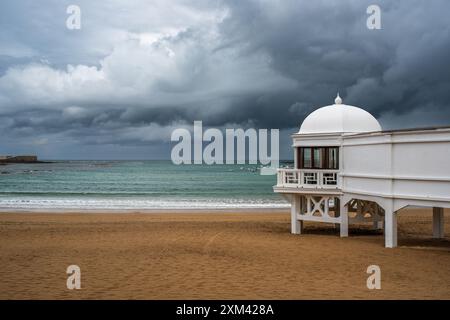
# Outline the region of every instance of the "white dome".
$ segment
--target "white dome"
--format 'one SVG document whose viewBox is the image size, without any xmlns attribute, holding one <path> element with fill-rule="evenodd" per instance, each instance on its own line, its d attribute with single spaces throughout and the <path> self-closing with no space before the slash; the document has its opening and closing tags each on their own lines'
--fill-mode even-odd
<svg viewBox="0 0 450 320">
<path fill-rule="evenodd" d="M 323 107 L 316 110 L 306 117 L 301 126 L 299 133 L 302 134 L 325 133 L 354 133 L 365 132 L 382 131 L 381 127 L 378 121 L 368 112 L 360 108 L 348 105 L 342 104 L 342 100 L 338 95 L 335 100 L 335 104 Z"/>
</svg>

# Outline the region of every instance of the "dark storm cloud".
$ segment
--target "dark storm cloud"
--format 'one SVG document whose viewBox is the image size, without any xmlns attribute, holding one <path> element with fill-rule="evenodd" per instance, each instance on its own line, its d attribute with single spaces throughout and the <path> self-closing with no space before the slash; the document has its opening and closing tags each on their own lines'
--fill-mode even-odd
<svg viewBox="0 0 450 320">
<path fill-rule="evenodd" d="M 331 104 L 338 90 L 346 103 L 363 107 L 377 117 L 386 129 L 394 128 L 450 124 L 450 26 L 447 15 L 450 4 L 446 0 L 420 1 L 377 1 L 382 11 L 382 30 L 369 30 L 366 26 L 366 8 L 372 1 L 285 1 L 194 1 L 188 5 L 183 1 L 165 1 L 143 2 L 133 6 L 119 1 L 104 4 L 81 1 L 83 24 L 79 33 L 69 31 L 64 27 L 66 2 L 47 1 L 49 6 L 44 8 L 32 1 L 2 2 L 0 40 L 0 129 L 4 142 L 0 153 L 14 152 L 14 145 L 33 143 L 40 145 L 55 143 L 61 149 L 47 151 L 50 158 L 75 145 L 153 146 L 157 152 L 167 152 L 171 129 L 191 125 L 194 120 L 202 120 L 205 126 L 223 127 L 236 126 L 263 128 L 281 128 L 284 136 L 297 129 L 306 115 L 320 106 Z M 114 148 L 106 152 L 119 152 L 126 149 Z M 282 153 L 290 152 L 288 144 Z"/>
<path fill-rule="evenodd" d="M 443 122 L 450 123 L 450 109 L 448 103 L 450 96 L 449 74 L 450 66 L 450 30 L 445 11 L 450 5 L 443 1 L 432 1 L 425 4 L 419 1 L 381 2 L 382 14 L 382 30 L 367 30 L 365 10 L 370 2 L 358 1 L 340 3 L 334 6 L 322 1 L 307 4 L 294 1 L 279 9 L 275 5 L 270 8 L 275 11 L 265 10 L 260 3 L 248 2 L 243 9 L 241 3 L 235 3 L 230 17 L 232 23 L 223 23 L 224 32 L 235 36 L 231 43 L 246 42 L 246 51 L 263 50 L 272 57 L 271 66 L 282 74 L 298 81 L 298 87 L 289 94 L 268 98 L 268 102 L 279 101 L 278 110 L 272 113 L 263 112 L 269 123 L 279 114 L 289 114 L 289 102 L 296 102 L 303 105 L 318 106 L 330 104 L 334 91 L 341 91 L 347 103 L 362 106 L 380 118 L 384 112 L 391 112 L 400 116 L 413 110 L 426 108 L 428 112 L 441 114 Z M 281 123 L 288 127 L 295 124 L 290 116 Z M 408 125 L 399 119 L 398 127 Z M 426 124 L 431 124 L 425 119 L 421 119 Z"/>
</svg>

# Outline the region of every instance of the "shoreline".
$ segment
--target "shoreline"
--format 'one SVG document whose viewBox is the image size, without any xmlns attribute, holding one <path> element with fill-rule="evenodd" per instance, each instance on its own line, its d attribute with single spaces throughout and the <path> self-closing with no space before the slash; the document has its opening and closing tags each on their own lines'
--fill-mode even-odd
<svg viewBox="0 0 450 320">
<path fill-rule="evenodd" d="M 189 213 L 193 214 L 200 213 L 237 213 L 235 214 L 244 213 L 283 213 L 290 214 L 290 207 L 282 207 L 284 208 L 276 207 L 263 207 L 241 208 L 235 207 L 237 208 L 155 208 L 143 209 L 139 208 L 131 209 L 111 209 L 107 208 L 95 209 L 73 208 L 40 208 L 24 209 L 0 208 L 0 215 L 9 214 L 58 214 L 111 214 L 152 214 L 165 213 L 169 214 L 176 213 Z M 427 208 L 419 207 L 410 207 L 403 210 L 402 214 L 409 214 L 427 210 Z"/>
<path fill-rule="evenodd" d="M 170 214 L 175 213 L 190 213 L 194 214 L 199 213 L 254 213 L 290 213 L 290 208 L 281 208 L 277 207 L 273 208 L 262 207 L 262 208 L 255 207 L 253 208 L 169 208 L 165 209 L 163 208 L 141 209 L 111 209 L 107 208 L 103 209 L 85 209 L 81 208 L 53 209 L 48 208 L 22 209 L 0 208 L 0 215 L 9 214 L 43 214 L 47 213 L 52 214 L 70 214 L 74 213 L 77 214 L 86 214 L 90 213 L 95 214 L 131 214 L 129 213 L 138 214 L 151 214 L 166 213 Z"/>
</svg>

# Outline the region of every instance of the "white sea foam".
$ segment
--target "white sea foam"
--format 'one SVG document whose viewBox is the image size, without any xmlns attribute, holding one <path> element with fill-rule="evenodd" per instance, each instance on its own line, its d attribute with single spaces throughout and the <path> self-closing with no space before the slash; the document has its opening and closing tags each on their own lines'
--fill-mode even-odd
<svg viewBox="0 0 450 320">
<path fill-rule="evenodd" d="M 216 209 L 239 208 L 243 209 L 252 208 L 287 208 L 289 205 L 285 202 L 271 202 L 262 200 L 240 199 L 222 199 L 218 200 L 214 199 L 147 199 L 125 198 L 110 198 L 106 199 L 98 198 L 58 198 L 54 199 L 33 197 L 27 198 L 14 198 L 0 199 L 0 209 L 28 210 L 39 209 L 67 209 L 94 210 L 105 209 L 124 210 L 133 209 L 137 210 L 156 209 Z"/>
</svg>

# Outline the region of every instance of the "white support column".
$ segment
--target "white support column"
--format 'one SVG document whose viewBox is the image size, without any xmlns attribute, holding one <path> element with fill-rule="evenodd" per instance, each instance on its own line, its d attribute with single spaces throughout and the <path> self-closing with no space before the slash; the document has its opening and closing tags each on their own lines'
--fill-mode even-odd
<svg viewBox="0 0 450 320">
<path fill-rule="evenodd" d="M 385 216 L 385 247 L 390 248 L 398 247 L 397 246 L 397 214 L 395 211 L 394 213 L 392 209 L 386 209 Z"/>
<path fill-rule="evenodd" d="M 334 217 L 337 217 L 338 214 L 340 218 L 340 205 L 341 199 L 337 197 L 335 197 L 334 200 Z M 340 224 L 338 223 L 334 223 L 333 225 L 334 229 L 338 229 Z"/>
<path fill-rule="evenodd" d="M 444 238 L 444 212 L 443 208 L 437 207 L 433 207 L 433 238 Z"/>
<path fill-rule="evenodd" d="M 375 204 L 375 211 L 377 220 L 376 227 L 379 230 L 383 230 L 384 226 L 384 219 L 381 207 L 377 204 Z"/>
<path fill-rule="evenodd" d="M 327 197 L 325 197 L 323 198 L 324 204 L 324 216 L 329 217 L 329 199 L 331 198 Z"/>
<path fill-rule="evenodd" d="M 348 237 L 348 208 L 345 204 L 345 203 L 342 198 L 340 202 L 340 216 L 341 220 L 340 227 L 340 237 Z"/>
<path fill-rule="evenodd" d="M 298 195 L 294 195 L 292 196 L 291 205 L 291 233 L 294 234 L 301 234 L 302 230 L 302 221 L 298 220 L 297 216 L 300 211 L 300 196 Z"/>
<path fill-rule="evenodd" d="M 308 215 L 310 213 L 312 209 L 311 196 L 305 196 L 306 206 Z"/>
<path fill-rule="evenodd" d="M 292 148 L 294 149 L 294 168 L 297 169 L 299 168 L 298 161 L 299 163 L 298 154 L 298 147 L 297 147 Z"/>
<path fill-rule="evenodd" d="M 303 208 L 305 200 L 305 197 L 301 196 L 299 196 L 298 199 L 298 207 L 297 214 L 299 214 L 303 213 Z M 297 221 L 299 226 L 300 234 L 303 233 L 304 221 L 299 219 Z"/>
</svg>

